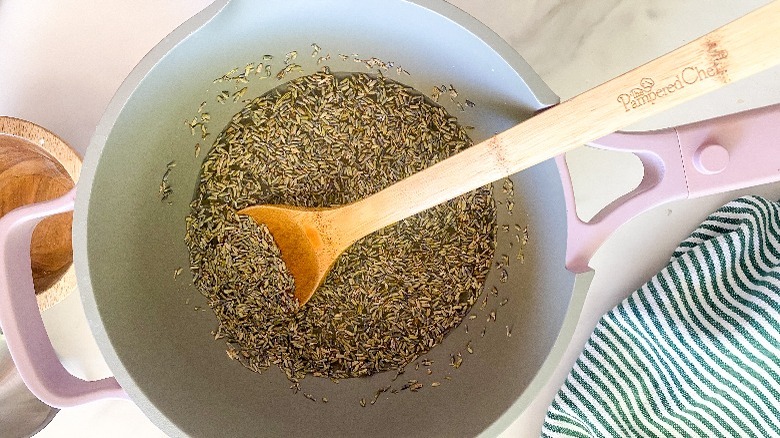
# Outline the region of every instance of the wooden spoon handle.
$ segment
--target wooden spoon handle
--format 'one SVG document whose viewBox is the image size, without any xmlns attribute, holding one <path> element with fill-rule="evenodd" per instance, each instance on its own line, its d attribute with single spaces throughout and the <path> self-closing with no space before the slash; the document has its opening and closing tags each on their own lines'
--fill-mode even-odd
<svg viewBox="0 0 780 438">
<path fill-rule="evenodd" d="M 702 95 L 780 63 L 780 0 L 754 11 L 673 51 L 543 112 L 512 128 L 445 160 L 345 209 L 342 219 L 351 224 L 355 239 L 479 187 L 520 171 L 691 99 Z"/>
</svg>

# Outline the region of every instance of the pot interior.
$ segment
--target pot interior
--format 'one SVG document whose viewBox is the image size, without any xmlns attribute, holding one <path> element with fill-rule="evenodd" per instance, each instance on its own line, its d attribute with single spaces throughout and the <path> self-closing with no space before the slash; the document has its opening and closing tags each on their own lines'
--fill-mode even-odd
<svg viewBox="0 0 780 438">
<path fill-rule="evenodd" d="M 443 2 L 357 1 L 324 2 L 292 0 L 283 2 L 232 1 L 197 31 L 186 23 L 176 35 L 190 34 L 151 64 L 150 71 L 134 72 L 105 117 L 89 150 L 79 194 L 76 236 L 87 249 L 76 259 L 85 306 L 109 365 L 132 398 L 157 425 L 170 435 L 235 436 L 471 436 L 505 427 L 527 402 L 526 391 L 548 355 L 560 331 L 572 292 L 573 276 L 563 268 L 566 236 L 564 200 L 555 164 L 549 161 L 512 177 L 515 189 L 514 210 L 499 208 L 496 263 L 505 255 L 511 257 L 506 283 L 498 269 L 492 269 L 482 294 L 496 286 L 508 304 L 499 308 L 496 299 L 483 311 L 475 305 L 471 313 L 477 316 L 467 334 L 462 324 L 426 356 L 435 364 L 432 371 L 452 378 L 420 391 L 382 394 L 374 405 L 361 406 L 359 399 L 372 400 L 376 390 L 392 383 L 394 371 L 340 382 L 309 376 L 301 382 L 302 390 L 317 395 L 316 403 L 293 393 L 283 373 L 274 367 L 259 375 L 228 359 L 223 341 L 214 341 L 210 333 L 218 323 L 190 279 L 188 250 L 184 243 L 185 223 L 203 159 L 211 142 L 243 104 L 229 99 L 222 105 L 214 99 L 223 90 L 235 91 L 234 87 L 213 81 L 231 70 L 273 55 L 274 74 L 284 66 L 284 55 L 294 50 L 305 74 L 322 68 L 310 54 L 313 42 L 332 57 L 326 64 L 334 71 L 366 71 L 366 67 L 351 60 L 352 53 L 394 62 L 410 74 L 390 70 L 383 73 L 428 95 L 433 86 L 454 85 L 460 97 L 476 104 L 462 112 L 453 101 L 443 104 L 464 125 L 475 126 L 470 134 L 475 143 L 506 129 L 556 101 L 554 96 L 516 53 L 475 20 Z M 204 140 L 187 125 L 205 100 L 210 116 L 211 136 Z M 253 98 L 282 83 L 274 77 L 249 82 L 245 97 Z M 401 380 L 433 381 L 424 368 L 410 365 Z M 159 191 L 162 178 L 171 162 L 176 164 L 169 173 L 170 195 L 161 203 Z M 529 231 L 521 261 L 516 225 Z M 457 370 L 450 366 L 451 354 L 462 353 L 464 362 Z M 497 321 L 485 321 L 490 310 L 497 310 Z M 203 148 L 198 158 L 193 151 L 197 142 Z M 163 41 L 157 51 L 174 43 Z M 465 351 L 470 340 L 474 354 Z M 501 195 L 501 181 L 493 192 Z"/>
</svg>

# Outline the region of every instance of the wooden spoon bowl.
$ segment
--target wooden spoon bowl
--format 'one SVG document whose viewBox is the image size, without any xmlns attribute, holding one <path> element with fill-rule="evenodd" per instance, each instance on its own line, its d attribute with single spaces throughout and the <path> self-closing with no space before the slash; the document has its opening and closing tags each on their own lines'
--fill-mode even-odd
<svg viewBox="0 0 780 438">
<path fill-rule="evenodd" d="M 11 117 L 0 117 L 0 217 L 18 207 L 56 198 L 66 193 L 75 186 L 81 166 L 81 159 L 66 143 L 52 133 L 33 123 Z M 32 237 L 31 254 L 33 280 L 39 308 L 45 310 L 60 301 L 74 289 L 76 282 L 72 266 L 72 247 L 71 236 L 72 212 L 47 218 L 36 227 Z"/>
</svg>

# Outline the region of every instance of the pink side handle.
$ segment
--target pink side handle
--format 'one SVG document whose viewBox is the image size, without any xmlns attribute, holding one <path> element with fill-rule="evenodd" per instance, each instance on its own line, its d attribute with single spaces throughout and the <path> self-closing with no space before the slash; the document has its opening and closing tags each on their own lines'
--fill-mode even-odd
<svg viewBox="0 0 780 438">
<path fill-rule="evenodd" d="M 686 198 L 687 194 L 684 171 L 680 156 L 676 133 L 672 128 L 667 130 L 637 134 L 615 133 L 595 141 L 591 145 L 599 148 L 631 152 L 637 156 L 643 166 L 643 176 L 639 185 L 632 191 L 615 200 L 599 212 L 588 222 L 582 221 L 576 213 L 574 193 L 571 179 L 564 155 L 556 158 L 563 185 L 568 224 L 566 266 L 571 272 L 580 273 L 590 271 L 589 263 L 596 251 L 618 227 L 644 211 L 673 200 Z"/>
<path fill-rule="evenodd" d="M 753 110 L 722 117 L 705 122 L 677 127 L 682 159 L 686 170 L 686 175 L 690 199 L 743 188 L 780 181 L 780 104 Z"/>
<path fill-rule="evenodd" d="M 589 271 L 591 258 L 599 247 L 607 240 L 618 227 L 640 214 L 658 206 L 675 200 L 693 198 L 780 181 L 780 156 L 777 152 L 780 141 L 780 104 L 664 130 L 642 133 L 615 133 L 590 143 L 594 147 L 635 153 L 641 161 L 644 171 L 643 179 L 637 188 L 614 201 L 587 222 L 583 221 L 577 216 L 572 183 L 564 155 L 556 158 L 563 185 L 567 209 L 568 228 L 566 266 L 571 271 L 577 273 Z"/>
<path fill-rule="evenodd" d="M 127 395 L 113 377 L 92 381 L 85 381 L 70 374 L 60 362 L 47 334 L 35 297 L 33 285 L 30 252 L 32 234 L 35 227 L 45 217 L 73 210 L 75 195 L 75 188 L 67 194 L 53 200 L 15 209 L 0 218 L 0 324 L 12 357 L 24 382 L 33 394 L 45 403 L 58 408 L 70 407 L 101 399 L 111 398 L 126 399 Z"/>
</svg>

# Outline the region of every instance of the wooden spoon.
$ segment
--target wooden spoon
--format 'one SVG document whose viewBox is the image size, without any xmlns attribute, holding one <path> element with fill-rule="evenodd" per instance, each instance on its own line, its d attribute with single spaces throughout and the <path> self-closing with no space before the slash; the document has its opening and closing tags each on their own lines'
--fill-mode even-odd
<svg viewBox="0 0 780 438">
<path fill-rule="evenodd" d="M 309 300 L 341 253 L 361 237 L 443 202 L 551 158 L 693 98 L 776 65 L 780 60 L 780 1 L 775 1 L 755 11 L 646 64 L 541 113 L 514 127 L 403 180 L 365 199 L 337 208 L 311 209 L 274 205 L 251 206 L 238 212 L 268 226 L 294 279 L 296 297 L 302 306 Z"/>
</svg>

